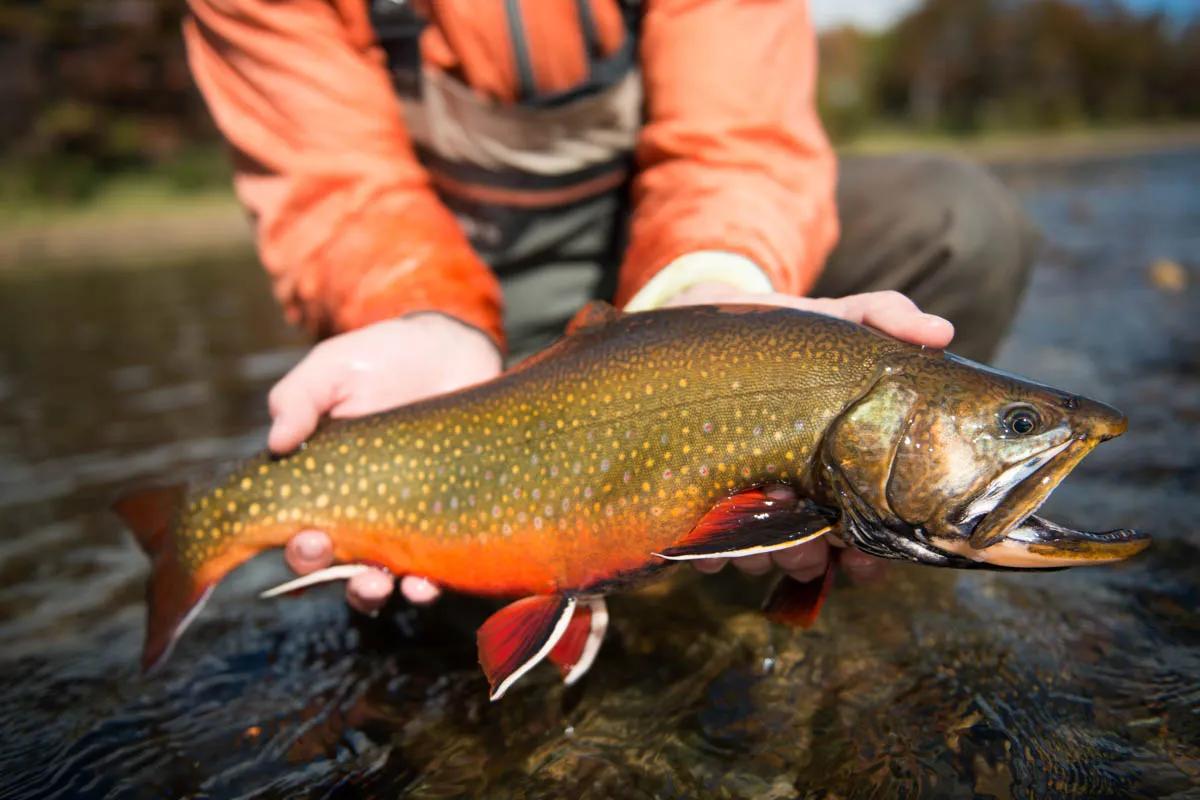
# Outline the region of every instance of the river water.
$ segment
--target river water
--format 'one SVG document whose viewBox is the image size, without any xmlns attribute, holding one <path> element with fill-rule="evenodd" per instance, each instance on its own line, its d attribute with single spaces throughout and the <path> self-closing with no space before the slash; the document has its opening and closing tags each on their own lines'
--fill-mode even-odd
<svg viewBox="0 0 1200 800">
<path fill-rule="evenodd" d="M 1150 551 L 1118 567 L 1016 576 L 897 566 L 877 586 L 838 585 L 817 627 L 801 634 L 768 624 L 755 612 L 765 583 L 731 574 L 705 579 L 684 569 L 672 580 L 611 600 L 613 626 L 598 663 L 580 685 L 564 691 L 550 669 L 536 671 L 502 702 L 490 705 L 475 660 L 473 631 L 494 606 L 471 598 L 451 598 L 419 611 L 398 606 L 375 620 L 352 615 L 332 586 L 286 601 L 256 601 L 255 591 L 283 575 L 277 554 L 262 556 L 222 585 L 161 674 L 138 675 L 146 562 L 105 506 L 123 488 L 162 480 L 204 479 L 219 465 L 259 449 L 266 431 L 265 391 L 304 352 L 304 341 L 281 322 L 262 275 L 250 259 L 145 268 L 14 269 L 0 273 L 0 797 L 688 797 L 823 798 L 964 797 L 1197 797 L 1200 766 L 1200 289 L 1200 152 L 1098 162 L 1005 168 L 1004 175 L 1046 234 L 1046 244 L 1000 366 L 1114 403 L 1130 416 L 1130 432 L 1092 454 L 1052 497 L 1046 516 L 1087 528 L 1139 527 L 1156 536 Z M 1161 258 L 1181 263 L 1192 285 L 1151 278 L 1150 265 Z"/>
</svg>

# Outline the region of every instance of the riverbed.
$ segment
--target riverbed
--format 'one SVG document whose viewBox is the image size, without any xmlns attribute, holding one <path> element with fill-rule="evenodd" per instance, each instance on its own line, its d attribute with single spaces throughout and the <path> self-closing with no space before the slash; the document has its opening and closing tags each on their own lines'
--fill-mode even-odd
<svg viewBox="0 0 1200 800">
<path fill-rule="evenodd" d="M 396 606 L 374 620 L 350 613 L 334 586 L 282 601 L 259 601 L 255 591 L 284 576 L 278 553 L 262 556 L 222 585 L 163 671 L 143 678 L 136 667 L 143 629 L 145 559 L 105 507 L 121 489 L 147 483 L 198 480 L 263 446 L 267 421 L 265 392 L 304 352 L 305 340 L 283 323 L 259 268 L 246 257 L 123 267 L 15 268 L 0 276 L 0 797 L 735 797 L 1182 797 L 1200 786 L 1200 188 L 1200 151 L 1002 168 L 1044 235 L 1044 248 L 999 366 L 1117 405 L 1130 417 L 1129 433 L 1092 454 L 1055 493 L 1044 514 L 1086 528 L 1138 527 L 1156 538 L 1146 554 L 1118 566 L 1034 575 L 977 574 L 896 565 L 878 585 L 838 584 L 817 627 L 800 633 L 766 623 L 756 611 L 767 582 L 731 574 L 708 579 L 684 569 L 672 580 L 611 599 L 612 627 L 598 663 L 580 685 L 564 690 L 551 669 L 537 670 L 501 703 L 490 704 L 475 659 L 473 631 L 495 605 L 471 598 L 449 598 L 425 610 Z"/>
</svg>

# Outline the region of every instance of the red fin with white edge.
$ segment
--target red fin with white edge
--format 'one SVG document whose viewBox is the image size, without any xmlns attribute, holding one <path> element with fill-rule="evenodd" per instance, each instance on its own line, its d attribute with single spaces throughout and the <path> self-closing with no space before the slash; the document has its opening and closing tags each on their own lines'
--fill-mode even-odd
<svg viewBox="0 0 1200 800">
<path fill-rule="evenodd" d="M 568 323 L 565 329 L 566 334 L 572 334 L 588 328 L 599 327 L 621 318 L 625 313 L 605 301 L 593 300 L 583 306 L 572 318 Z"/>
<path fill-rule="evenodd" d="M 810 581 L 800 582 L 786 575 L 781 577 L 764 604 L 763 611 L 770 621 L 806 629 L 810 628 L 815 622 L 832 586 L 834 573 L 834 560 L 830 558 L 822 575 Z"/>
<path fill-rule="evenodd" d="M 771 498 L 760 487 L 743 491 L 719 501 L 682 540 L 654 555 L 670 560 L 690 560 L 715 557 L 736 558 L 790 548 L 812 540 L 828 532 L 838 517 L 837 511 L 806 501 L 786 500 Z"/>
<path fill-rule="evenodd" d="M 608 615 L 604 597 L 587 597 L 581 599 L 564 634 L 550 652 L 548 657 L 551 662 L 558 666 L 564 682 L 568 687 L 584 676 L 594 662 L 604 638 L 608 623 Z"/>
<path fill-rule="evenodd" d="M 577 603 L 575 598 L 558 595 L 536 595 L 519 600 L 501 609 L 487 619 L 477 632 L 478 658 L 490 686 L 490 700 L 497 700 L 521 677 L 547 656 L 563 636 L 571 622 Z"/>
</svg>

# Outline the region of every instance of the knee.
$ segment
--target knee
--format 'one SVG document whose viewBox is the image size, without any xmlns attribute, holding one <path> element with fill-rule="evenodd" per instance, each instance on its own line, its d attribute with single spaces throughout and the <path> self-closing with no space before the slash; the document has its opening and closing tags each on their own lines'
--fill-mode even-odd
<svg viewBox="0 0 1200 800">
<path fill-rule="evenodd" d="M 1014 194 L 987 170 L 967 160 L 943 156 L 922 156 L 918 168 L 921 175 L 922 200 L 938 210 L 942 223 L 940 234 L 946 268 L 954 274 L 950 282 L 1018 296 L 1026 280 L 1039 237 Z"/>
<path fill-rule="evenodd" d="M 933 274 L 927 275 L 920 295 L 930 309 L 952 320 L 958 332 L 951 348 L 962 355 L 985 362 L 993 356 L 1015 315 L 1026 285 L 1039 237 L 1016 198 L 999 180 L 979 166 L 958 159 L 930 157 L 924 165 L 926 200 L 941 211 L 939 258 Z"/>
</svg>

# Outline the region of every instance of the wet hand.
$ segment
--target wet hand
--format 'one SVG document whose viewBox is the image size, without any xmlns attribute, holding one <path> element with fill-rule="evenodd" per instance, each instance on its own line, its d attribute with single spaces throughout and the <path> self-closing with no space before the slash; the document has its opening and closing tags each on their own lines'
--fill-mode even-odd
<svg viewBox="0 0 1200 800">
<path fill-rule="evenodd" d="M 691 286 L 675 295 L 664 305 L 675 306 L 720 303 L 742 303 L 776 305 L 825 314 L 872 327 L 896 338 L 916 344 L 940 348 L 948 345 L 954 334 L 953 324 L 943 318 L 921 312 L 914 302 L 899 292 L 887 291 L 865 293 L 836 298 L 809 298 L 777 293 L 749 293 L 723 283 L 704 283 Z M 746 574 L 763 575 L 776 566 L 798 581 L 807 582 L 823 574 L 831 554 L 828 536 L 778 552 L 733 559 L 735 566 Z M 886 561 L 848 547 L 839 554 L 838 563 L 854 582 L 872 582 L 882 577 L 886 568 Z M 714 573 L 723 568 L 728 559 L 717 558 L 693 561 L 694 568 L 704 573 Z M 796 497 L 794 491 L 785 486 L 771 487 L 768 493 L 782 500 Z"/>
<path fill-rule="evenodd" d="M 501 356 L 491 341 L 481 332 L 442 314 L 422 313 L 382 322 L 334 337 L 319 344 L 271 390 L 268 401 L 273 422 L 268 438 L 269 449 L 280 454 L 292 451 L 313 433 L 321 416 L 350 417 L 382 411 L 493 378 L 501 371 Z M 284 554 L 289 567 L 302 575 L 330 566 L 334 558 L 331 539 L 321 531 L 302 531 L 290 540 Z M 393 591 L 394 577 L 381 570 L 368 570 L 349 579 L 346 598 L 353 607 L 365 613 L 377 612 Z M 406 576 L 400 580 L 401 591 L 411 603 L 431 603 L 440 593 L 435 585 L 418 576 Z"/>
</svg>

